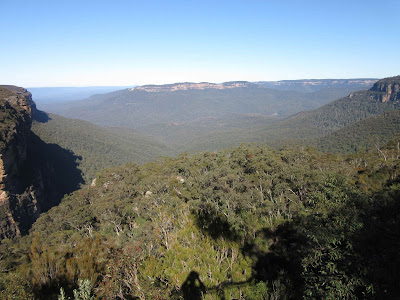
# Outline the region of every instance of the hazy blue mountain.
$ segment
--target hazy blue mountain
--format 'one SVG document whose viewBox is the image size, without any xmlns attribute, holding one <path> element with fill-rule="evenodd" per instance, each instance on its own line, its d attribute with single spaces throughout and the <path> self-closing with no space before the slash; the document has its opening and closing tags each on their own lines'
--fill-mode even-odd
<svg viewBox="0 0 400 300">
<path fill-rule="evenodd" d="M 352 93 L 348 96 L 329 103 L 315 110 L 301 112 L 274 122 L 249 128 L 226 130 L 222 132 L 208 134 L 197 139 L 196 142 L 190 145 L 190 150 L 203 150 L 216 149 L 233 146 L 242 143 L 249 143 L 266 144 L 277 147 L 287 144 L 306 144 L 315 143 L 315 139 L 321 138 L 338 130 L 367 118 L 380 115 L 386 112 L 400 108 L 400 76 L 383 79 L 375 83 L 371 89 Z M 324 147 L 325 151 L 330 147 Z M 388 132 L 392 132 L 392 128 Z"/>
<path fill-rule="evenodd" d="M 241 82 L 230 82 L 221 84 L 205 83 L 180 83 L 160 86 L 154 85 L 143 86 L 132 89 L 126 89 L 99 95 L 95 95 L 83 100 L 42 106 L 44 110 L 70 118 L 82 119 L 103 126 L 118 126 L 129 127 L 175 145 L 185 145 L 197 143 L 197 140 L 207 135 L 234 129 L 238 130 L 252 127 L 263 126 L 302 111 L 315 109 L 336 99 L 340 98 L 360 89 L 360 85 L 372 85 L 374 80 L 358 80 L 356 85 L 345 84 L 339 80 L 326 82 L 320 89 L 310 92 L 270 89 L 259 83 Z"/>
<path fill-rule="evenodd" d="M 90 87 L 32 87 L 27 89 L 32 95 L 38 107 L 42 109 L 42 104 L 70 101 L 83 99 L 91 96 L 96 94 L 100 94 L 107 93 L 122 89 L 128 87 L 118 86 L 94 86 Z"/>
<path fill-rule="evenodd" d="M 362 78 L 360 79 L 313 79 L 293 80 L 271 81 L 261 81 L 256 83 L 268 88 L 271 88 L 281 90 L 290 90 L 302 92 L 311 92 L 323 89 L 342 89 L 363 90 L 368 88 L 372 86 L 378 79 L 370 78 Z"/>
</svg>

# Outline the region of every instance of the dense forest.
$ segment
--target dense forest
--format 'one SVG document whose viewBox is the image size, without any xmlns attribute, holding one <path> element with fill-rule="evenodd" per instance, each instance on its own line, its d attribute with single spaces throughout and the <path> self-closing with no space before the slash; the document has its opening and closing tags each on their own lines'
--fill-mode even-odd
<svg viewBox="0 0 400 300">
<path fill-rule="evenodd" d="M 58 145 L 73 152 L 76 157 L 76 163 L 78 164 L 85 182 L 89 182 L 94 179 L 97 173 L 104 168 L 121 165 L 131 162 L 142 163 L 151 161 L 161 156 L 171 156 L 173 153 L 170 147 L 143 135 L 139 134 L 133 130 L 129 130 L 125 128 L 106 128 L 92 124 L 82 120 L 65 118 L 55 115 L 37 111 L 34 117 L 34 121 L 32 126 L 32 130 L 44 143 Z M 59 160 L 64 159 L 55 153 L 48 154 Z"/>
<path fill-rule="evenodd" d="M 357 92 L 311 111 L 306 111 L 278 120 L 263 117 L 265 125 L 254 127 L 254 119 L 241 115 L 236 118 L 237 127 L 198 138 L 195 134 L 186 145 L 192 152 L 182 152 L 182 146 L 171 147 L 124 127 L 102 127 L 80 120 L 66 118 L 32 109 L 33 122 L 32 131 L 9 104 L 13 96 L 6 89 L 0 90 L 8 100 L 0 103 L 4 149 L 10 147 L 8 141 L 18 142 L 18 125 L 24 125 L 26 141 L 30 143 L 26 156 L 29 173 L 22 177 L 35 177 L 35 183 L 15 199 L 32 196 L 32 205 L 36 204 L 37 187 L 50 184 L 55 189 L 67 193 L 60 202 L 58 198 L 40 206 L 42 210 L 30 219 L 36 222 L 24 224 L 23 214 L 15 215 L 13 221 L 25 229 L 14 235 L 3 235 L 0 245 L 0 299 L 270 299 L 387 299 L 399 297 L 398 279 L 400 270 L 399 251 L 400 225 L 398 218 L 400 211 L 400 113 L 398 107 L 400 93 L 399 76 L 378 81 L 370 90 Z M 2 221 L 6 220 L 13 211 L 2 209 Z M 231 147 L 241 141 L 254 143 Z M 45 172 L 50 172 L 51 179 L 43 180 Z M 204 148 L 216 150 L 193 153 Z M 214 120 L 224 120 L 222 115 Z"/>
<path fill-rule="evenodd" d="M 399 137 L 382 148 L 361 154 L 343 155 L 325 154 L 311 148 L 289 148 L 278 150 L 266 147 L 243 146 L 230 150 L 203 153 L 195 155 L 185 153 L 174 159 L 166 158 L 140 166 L 133 164 L 103 171 L 93 183 L 65 197 L 60 205 L 41 215 L 27 236 L 22 237 L 18 244 L 11 240 L 3 240 L 1 246 L 1 276 L 0 287 L 2 299 L 66 299 L 74 294 L 75 299 L 180 299 L 263 299 L 300 298 L 313 299 L 364 298 L 379 299 L 398 296 L 397 281 L 400 269 L 398 257 L 399 245 Z"/>
</svg>

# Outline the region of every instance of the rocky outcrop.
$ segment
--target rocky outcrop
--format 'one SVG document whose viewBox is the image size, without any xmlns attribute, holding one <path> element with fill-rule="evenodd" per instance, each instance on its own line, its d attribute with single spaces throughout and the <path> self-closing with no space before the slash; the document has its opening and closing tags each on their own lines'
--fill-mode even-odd
<svg viewBox="0 0 400 300">
<path fill-rule="evenodd" d="M 196 83 L 187 82 L 162 85 L 145 85 L 129 89 L 129 91 L 161 92 L 170 92 L 188 90 L 198 90 L 213 89 L 220 90 L 238 88 L 246 88 L 250 87 L 255 88 L 267 88 L 289 90 L 296 90 L 300 88 L 310 88 L 311 90 L 315 90 L 323 88 L 327 88 L 338 87 L 342 88 L 354 86 L 365 87 L 371 87 L 378 79 L 320 79 L 322 80 L 314 79 L 310 79 L 308 80 L 294 80 L 272 81 L 262 81 L 256 82 L 238 81 L 226 82 L 221 84 L 204 82 Z"/>
<path fill-rule="evenodd" d="M 189 83 L 191 82 L 180 83 L 161 85 L 147 85 L 141 86 L 134 88 L 128 89 L 131 91 L 159 92 L 170 92 L 188 90 L 196 90 L 215 89 L 219 90 L 237 88 L 254 86 L 258 86 L 257 85 L 244 81 L 236 81 L 232 82 L 228 82 L 220 84 L 204 82 L 200 83 Z"/>
<path fill-rule="evenodd" d="M 50 193 L 45 188 L 51 185 L 51 174 L 43 161 L 32 155 L 32 144 L 38 143 L 31 131 L 32 117 L 36 110 L 35 104 L 32 100 L 31 94 L 24 89 L 12 86 L 0 86 L 0 239 L 16 237 L 26 233 L 30 226 L 37 218 L 42 210 L 48 207 Z"/>
<path fill-rule="evenodd" d="M 400 100 L 400 76 L 395 76 L 397 77 L 392 77 L 383 79 L 378 81 L 374 85 L 370 90 L 370 91 L 374 93 L 373 96 L 374 97 L 380 101 L 384 103 L 385 102 L 396 102 Z"/>
<path fill-rule="evenodd" d="M 378 79 L 319 79 L 310 79 L 308 80 L 293 80 L 271 81 L 267 81 L 257 82 L 257 84 L 260 84 L 266 87 L 274 88 L 282 86 L 292 87 L 301 86 L 308 86 L 331 87 L 343 87 L 355 85 L 363 86 L 368 87 L 374 84 Z"/>
<path fill-rule="evenodd" d="M 23 177 L 22 170 L 26 161 L 29 141 L 32 118 L 32 110 L 36 108 L 30 94 L 25 89 L 12 86 L 0 86 L 0 186 L 0 238 L 17 236 L 21 234 L 21 229 L 15 217 L 16 207 L 21 205 L 30 211 L 30 215 L 36 215 L 37 209 L 36 203 L 33 191 L 25 190 L 21 178 Z M 26 206 L 26 200 L 21 198 L 29 198 L 30 205 Z"/>
</svg>

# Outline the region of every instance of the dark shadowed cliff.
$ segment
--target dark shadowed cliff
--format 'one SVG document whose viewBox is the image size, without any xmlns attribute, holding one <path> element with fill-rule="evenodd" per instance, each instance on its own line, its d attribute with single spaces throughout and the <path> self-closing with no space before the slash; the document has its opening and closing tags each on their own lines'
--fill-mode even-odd
<svg viewBox="0 0 400 300">
<path fill-rule="evenodd" d="M 32 117 L 40 116 L 29 92 L 22 88 L 11 86 L 0 86 L 0 239 L 22 235 L 27 232 L 33 222 L 39 217 L 40 213 L 59 203 L 63 195 L 76 189 L 82 181 L 80 173 L 76 168 L 76 157 L 70 152 L 54 144 L 47 144 L 31 132 Z"/>
</svg>

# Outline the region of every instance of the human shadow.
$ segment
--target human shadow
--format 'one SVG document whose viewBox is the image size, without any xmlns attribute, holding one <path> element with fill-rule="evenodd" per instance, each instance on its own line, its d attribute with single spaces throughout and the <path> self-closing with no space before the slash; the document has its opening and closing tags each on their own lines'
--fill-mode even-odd
<svg viewBox="0 0 400 300">
<path fill-rule="evenodd" d="M 206 292 L 206 288 L 202 282 L 200 278 L 198 273 L 194 271 L 191 271 L 184 283 L 182 284 L 181 288 L 181 292 L 185 300 L 199 300 L 203 298 L 203 294 Z"/>
</svg>

